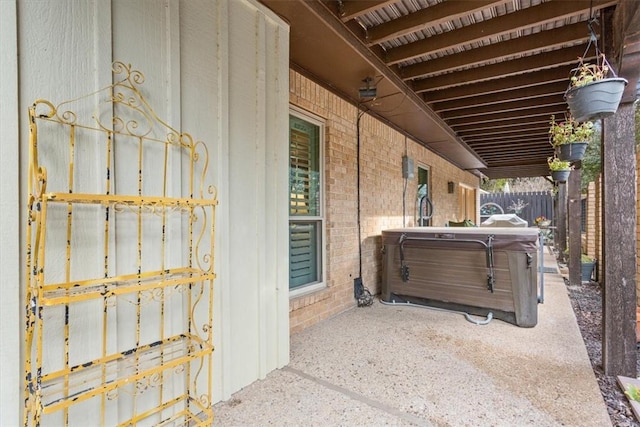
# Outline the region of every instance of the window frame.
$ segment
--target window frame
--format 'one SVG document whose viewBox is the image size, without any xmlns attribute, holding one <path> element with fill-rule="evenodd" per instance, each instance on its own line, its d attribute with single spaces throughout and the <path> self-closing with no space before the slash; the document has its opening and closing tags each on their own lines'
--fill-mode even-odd
<svg viewBox="0 0 640 427">
<path fill-rule="evenodd" d="M 289 281 L 289 297 L 292 299 L 304 295 L 322 290 L 327 287 L 326 276 L 326 266 L 327 262 L 326 251 L 326 211 L 325 207 L 326 203 L 325 188 L 325 160 L 326 162 L 325 150 L 326 120 L 321 117 L 295 106 L 291 105 L 289 111 L 289 115 L 305 121 L 315 126 L 318 126 L 318 155 L 319 187 L 320 199 L 318 212 L 318 216 L 292 216 L 290 206 L 288 206 L 289 215 L 287 220 L 289 225 L 293 222 L 305 223 L 314 222 L 319 224 L 318 247 L 318 266 L 319 279 L 318 281 L 299 286 L 292 289 Z M 290 153 L 291 143 L 289 138 L 288 143 Z M 291 241 L 289 237 L 289 248 L 291 245 Z M 290 195 L 287 202 L 290 203 Z M 289 136 L 291 129 L 289 126 Z"/>
<path fill-rule="evenodd" d="M 479 216 L 479 193 L 477 188 L 461 182 L 458 185 L 458 214 L 460 222 L 468 219 L 476 223 Z M 473 199 L 473 217 L 469 218 L 466 217 L 468 213 L 471 213 L 468 207 L 468 201 Z"/>
<path fill-rule="evenodd" d="M 433 224 L 433 217 L 426 220 L 427 224 L 422 226 L 420 223 L 421 219 L 421 215 L 419 203 L 420 197 L 418 197 L 420 190 L 420 185 L 426 185 L 426 194 L 429 200 L 433 201 L 432 174 L 432 168 L 430 165 L 422 164 L 418 164 L 417 168 L 416 181 L 417 188 L 416 192 L 415 203 L 415 219 L 414 223 L 419 227 L 430 226 Z M 424 175 L 426 176 L 426 183 L 422 184 L 420 183 L 420 179 L 421 171 L 424 171 Z"/>
</svg>

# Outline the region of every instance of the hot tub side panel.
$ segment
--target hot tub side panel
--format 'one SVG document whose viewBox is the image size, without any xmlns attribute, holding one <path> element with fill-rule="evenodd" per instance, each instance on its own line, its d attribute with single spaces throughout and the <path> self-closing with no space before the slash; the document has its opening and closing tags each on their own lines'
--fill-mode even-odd
<svg viewBox="0 0 640 427">
<path fill-rule="evenodd" d="M 401 271 L 400 244 L 387 239 L 385 245 L 385 254 L 383 258 L 382 299 L 391 302 L 395 296 L 416 297 L 426 304 L 457 309 L 471 308 L 470 312 L 474 314 L 484 314 L 493 309 L 495 317 L 525 327 L 533 327 L 537 322 L 537 251 L 529 252 L 494 250 L 494 273 L 495 283 L 493 293 L 488 288 L 488 273 L 486 253 L 484 247 L 452 249 L 450 244 L 443 248 L 436 242 L 405 242 L 403 249 L 404 265 L 408 267 L 408 280 L 403 281 Z M 473 307 L 483 309 L 474 311 Z"/>
<path fill-rule="evenodd" d="M 512 280 L 512 288 L 516 321 L 516 325 L 524 327 L 534 327 L 537 323 L 538 315 L 538 250 L 532 253 L 512 252 L 508 252 L 508 260 L 510 273 Z"/>
</svg>

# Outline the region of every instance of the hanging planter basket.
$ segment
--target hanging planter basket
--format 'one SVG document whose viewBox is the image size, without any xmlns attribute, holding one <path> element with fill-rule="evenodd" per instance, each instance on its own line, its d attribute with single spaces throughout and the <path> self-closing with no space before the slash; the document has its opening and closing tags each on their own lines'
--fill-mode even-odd
<svg viewBox="0 0 640 427">
<path fill-rule="evenodd" d="M 571 170 L 560 170 L 558 171 L 552 171 L 552 179 L 556 182 L 565 182 L 568 180 Z"/>
<path fill-rule="evenodd" d="M 579 58 L 578 67 L 574 69 L 570 84 L 565 93 L 565 98 L 572 116 L 579 122 L 598 120 L 615 114 L 622 97 L 627 80 L 623 78 L 619 78 L 607 60 L 605 54 L 600 51 L 597 44 L 598 40 L 596 33 L 593 28 L 593 24 L 598 22 L 593 16 L 588 21 L 587 26 L 590 34 L 590 38 L 583 56 Z M 593 44 L 596 59 L 594 64 L 585 63 L 582 59 L 588 57 L 588 51 Z"/>
<path fill-rule="evenodd" d="M 582 160 L 584 156 L 588 143 L 586 142 L 578 142 L 576 143 L 571 143 L 559 145 L 559 156 L 560 160 L 565 161 L 573 162 Z"/>
<path fill-rule="evenodd" d="M 569 107 L 572 116 L 579 122 L 598 120 L 613 115 L 617 111 L 627 80 L 623 78 L 616 77 L 595 81 L 586 85 L 578 87 L 572 87 L 567 90 L 565 94 L 565 99 Z"/>
</svg>

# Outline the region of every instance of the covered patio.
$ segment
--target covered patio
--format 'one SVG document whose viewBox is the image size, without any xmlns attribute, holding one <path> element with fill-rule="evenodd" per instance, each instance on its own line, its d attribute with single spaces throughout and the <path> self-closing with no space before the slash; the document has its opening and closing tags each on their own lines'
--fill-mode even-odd
<svg viewBox="0 0 640 427">
<path fill-rule="evenodd" d="M 515 0 L 461 1 L 402 0 L 356 1 L 260 1 L 290 23 L 290 68 L 357 106 L 359 111 L 381 121 L 465 171 L 482 178 L 508 178 L 549 176 L 548 159 L 555 154 L 548 134 L 550 117 L 564 117 L 568 112 L 564 95 L 579 58 L 592 63 L 604 52 L 619 76 L 628 80 L 617 114 L 602 119 L 602 236 L 601 282 L 607 284 L 603 341 L 605 372 L 636 377 L 635 342 L 637 246 L 636 229 L 636 167 L 634 141 L 634 112 L 638 94 L 640 70 L 640 7 L 637 2 L 608 0 L 574 1 Z M 577 162 L 568 182 L 557 184 L 557 236 L 559 253 L 569 249 L 570 282 L 579 283 L 581 243 L 580 236 L 581 164 Z M 474 204 L 461 195 L 459 204 Z"/>
<path fill-rule="evenodd" d="M 516 425 L 555 426 L 559 425 L 602 426 L 611 424 L 581 337 L 562 276 L 557 273 L 545 273 L 545 302 L 539 305 L 539 324 L 534 328 L 522 328 L 497 320 L 481 326 L 470 323 L 460 314 L 416 307 L 386 306 L 377 301 L 370 307 L 350 310 L 291 336 L 291 363 L 235 394 L 231 399 L 214 407 L 216 425 L 415 425 L 420 426 L 453 425 Z M 553 257 L 546 251 L 545 266 L 555 266 Z"/>
<path fill-rule="evenodd" d="M 55 333 L 40 328 L 33 342 L 28 320 L 35 309 L 29 278 L 45 276 L 26 260 L 31 250 L 31 196 L 26 191 L 32 130 L 27 113 L 35 100 L 63 101 L 90 94 L 87 111 L 104 104 L 96 92 L 115 83 L 118 63 L 146 75 L 145 94 L 162 120 L 195 137 L 211 155 L 208 173 L 197 174 L 200 186 L 218 195 L 212 251 L 184 250 L 192 240 L 191 222 L 178 219 L 165 252 L 165 223 L 158 222 L 155 209 L 137 209 L 137 232 L 126 232 L 134 221 L 105 226 L 117 214 L 91 215 L 101 225 L 73 228 L 67 217 L 47 227 L 68 235 L 48 241 L 46 286 L 80 281 L 108 286 L 113 278 L 164 270 L 169 265 L 215 260 L 215 294 L 201 329 L 208 334 L 209 373 L 192 376 L 187 369 L 171 388 L 213 410 L 218 425 L 607 425 L 608 418 L 560 275 L 546 272 L 546 297 L 534 328 L 522 328 L 497 320 L 482 326 L 467 322 L 463 316 L 424 308 L 381 305 L 356 309 L 358 282 L 376 294 L 381 285 L 381 232 L 392 228 L 437 225 L 478 217 L 479 182 L 485 178 L 547 176 L 550 147 L 547 131 L 550 115 L 566 111 L 563 95 L 572 66 L 588 45 L 587 22 L 596 17 L 599 45 L 628 84 L 618 113 L 603 120 L 602 282 L 606 286 L 603 355 L 606 374 L 636 376 L 637 165 L 632 131 L 640 78 L 640 2 L 621 0 L 254 0 L 40 2 L 13 0 L 1 2 L 0 37 L 8 60 L 0 62 L 4 119 L 0 125 L 1 198 L 3 298 L 1 302 L 0 407 L 3 423 L 28 425 L 45 407 L 38 393 L 43 374 L 63 384 L 61 398 L 52 398 L 44 425 L 128 425 L 184 424 L 181 413 L 190 403 L 169 411 L 175 400 L 163 383 L 148 393 L 112 393 L 114 385 L 105 375 L 79 399 L 64 373 L 135 354 L 134 369 L 139 370 L 137 351 L 153 350 L 185 324 L 192 311 L 180 300 L 172 311 L 152 297 L 143 316 L 139 287 L 125 288 L 133 298 L 114 296 L 126 309 L 112 305 L 111 296 L 95 295 L 100 310 L 78 301 L 55 301 L 58 312 L 43 317 Z M 157 172 L 159 162 L 137 162 L 124 151 L 111 151 L 111 130 L 107 129 L 104 167 L 95 170 L 91 152 L 75 148 L 75 130 L 66 144 L 89 165 L 82 175 L 51 167 L 48 177 L 69 181 L 98 192 L 134 188 L 141 204 L 143 170 Z M 558 217 L 560 242 L 571 249 L 570 280 L 573 284 L 581 241 L 578 218 L 580 168 L 578 164 L 568 183 L 556 187 L 565 204 Z M 171 162 L 157 188 L 170 176 L 173 197 L 193 196 L 185 175 L 195 154 Z M 172 368 L 161 355 L 159 364 L 120 383 L 139 390 Z M 417 199 L 429 190 L 437 210 L 425 224 Z M 292 281 L 291 247 L 300 241 L 302 278 Z M 195 368 L 200 354 L 188 345 L 186 366 Z M 30 351 L 48 356 L 42 365 L 25 363 Z M 158 232 L 143 231 L 142 217 L 158 226 Z"/>
</svg>

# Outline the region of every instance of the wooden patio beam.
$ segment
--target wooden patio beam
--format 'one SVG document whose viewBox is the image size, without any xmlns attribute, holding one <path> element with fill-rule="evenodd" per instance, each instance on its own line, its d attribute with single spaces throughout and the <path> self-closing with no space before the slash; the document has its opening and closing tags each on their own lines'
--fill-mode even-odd
<svg viewBox="0 0 640 427">
<path fill-rule="evenodd" d="M 349 0 L 344 2 L 339 6 L 338 15 L 343 22 L 346 22 L 357 17 L 371 12 L 394 3 L 397 1 L 395 0 Z"/>
<path fill-rule="evenodd" d="M 527 145 L 531 141 L 540 141 L 547 142 L 549 138 L 548 130 L 545 128 L 536 130 L 534 129 L 530 132 L 521 132 L 499 136 L 491 135 L 483 137 L 470 138 L 466 137 L 463 139 L 475 150 L 480 147 L 492 145 L 495 146 L 503 143 Z"/>
<path fill-rule="evenodd" d="M 441 117 L 446 120 L 467 117 L 472 117 L 489 114 L 497 114 L 522 112 L 531 109 L 533 102 L 529 99 L 522 99 L 513 101 L 495 104 L 478 106 L 474 105 L 459 108 L 454 110 L 446 111 L 440 113 Z M 566 110 L 566 102 L 562 95 L 555 94 L 536 98 L 535 104 L 536 108 L 551 106 L 557 107 L 561 106 L 560 110 Z"/>
<path fill-rule="evenodd" d="M 546 134 L 540 134 L 538 135 L 534 135 L 530 138 L 528 138 L 521 136 L 508 139 L 497 139 L 480 142 L 475 142 L 471 144 L 472 148 L 476 151 L 485 151 L 493 149 L 498 149 L 508 147 L 519 147 L 520 150 L 524 147 L 529 147 L 531 148 L 538 147 L 542 148 L 546 151 L 554 148 L 548 143 L 548 138 Z"/>
<path fill-rule="evenodd" d="M 522 120 L 525 118 L 545 115 L 549 118 L 552 114 L 559 115 L 563 114 L 566 110 L 566 104 L 555 105 L 539 107 L 535 106 L 527 110 L 493 113 L 461 118 L 453 118 L 445 121 L 451 126 L 454 127 L 457 125 L 468 125 L 476 123 L 497 122 L 503 122 L 510 119 L 517 120 Z"/>
<path fill-rule="evenodd" d="M 521 118 L 516 116 L 517 117 L 511 117 L 500 122 L 493 122 L 485 124 L 481 123 L 462 123 L 456 124 L 453 128 L 454 131 L 459 132 L 471 132 L 487 130 L 492 130 L 508 128 L 513 127 L 511 126 L 522 124 Z M 551 116 L 544 111 L 536 116 L 530 116 L 527 122 L 543 122 L 548 123 Z"/>
<path fill-rule="evenodd" d="M 511 0 L 466 0 L 462 1 L 456 1 L 439 3 L 393 20 L 368 29 L 368 45 L 378 44 L 396 38 L 430 27 L 434 27 L 462 17 L 468 16 L 481 10 L 509 2 Z"/>
<path fill-rule="evenodd" d="M 535 153 L 547 153 L 547 149 L 537 148 L 524 148 L 520 146 L 511 146 L 507 144 L 501 148 L 500 152 L 490 149 L 480 150 L 488 153 L 487 159 L 493 159 L 504 158 L 513 159 L 518 157 L 521 158 L 526 158 L 531 156 Z"/>
<path fill-rule="evenodd" d="M 430 104 L 435 112 L 443 112 L 462 108 L 466 108 L 472 105 L 477 106 L 493 105 L 511 102 L 522 100 L 531 100 L 536 97 L 536 102 L 542 97 L 549 95 L 563 95 L 568 86 L 567 81 L 560 81 L 520 88 L 516 88 L 506 91 L 493 92 L 465 98 L 439 102 Z M 498 108 L 502 108 L 498 105 Z"/>
<path fill-rule="evenodd" d="M 534 135 L 530 137 L 524 134 L 523 135 L 517 136 L 507 139 L 490 139 L 482 141 L 466 141 L 467 143 L 474 151 L 479 152 L 491 150 L 499 150 L 505 147 L 520 147 L 520 149 L 527 148 L 537 148 L 552 155 L 554 148 L 549 144 L 547 135 L 541 134 Z"/>
<path fill-rule="evenodd" d="M 431 102 L 439 100 L 448 100 L 473 97 L 478 96 L 492 94 L 503 91 L 511 92 L 518 89 L 559 82 L 563 82 L 568 87 L 569 76 L 570 74 L 569 69 L 561 67 L 557 67 L 504 78 L 492 80 L 480 83 L 455 87 L 430 93 L 423 97 Z"/>
<path fill-rule="evenodd" d="M 492 135 L 475 137 L 470 138 L 464 137 L 466 143 L 475 147 L 481 147 L 486 145 L 504 143 L 517 143 L 523 140 L 523 143 L 527 143 L 527 141 L 548 142 L 548 133 L 547 129 L 534 129 L 531 133 L 524 132 L 512 133 L 501 136 Z"/>
<path fill-rule="evenodd" d="M 522 151 L 524 155 L 531 155 L 534 153 L 543 154 L 547 157 L 553 155 L 553 149 L 544 139 L 528 140 L 524 138 L 518 141 L 497 141 L 494 146 L 489 145 L 478 147 L 471 147 L 479 154 L 486 154 L 488 158 L 498 156 L 496 155 L 514 154 L 518 151 Z"/>
<path fill-rule="evenodd" d="M 542 120 L 524 123 L 520 122 L 509 126 L 505 126 L 499 129 L 493 128 L 478 130 L 469 129 L 469 130 L 456 132 L 463 138 L 472 140 L 475 138 L 482 138 L 506 136 L 513 134 L 525 134 L 531 131 L 534 132 L 540 130 L 548 131 L 549 125 L 548 121 Z"/>
<path fill-rule="evenodd" d="M 514 157 L 507 157 L 503 159 L 496 159 L 488 162 L 490 168 L 505 167 L 503 163 L 516 163 L 521 166 L 511 166 L 516 172 L 514 177 L 525 176 L 549 176 L 548 166 L 545 155 L 540 155 L 539 157 L 529 156 L 524 157 L 520 156 Z M 533 160 L 533 165 L 528 166 L 529 170 L 536 169 L 536 175 L 524 175 L 517 174 L 517 168 L 520 167 L 524 171 L 527 167 L 522 163 L 529 160 Z M 495 178 L 503 178 L 498 176 Z"/>
<path fill-rule="evenodd" d="M 492 178 L 511 178 L 534 177 L 543 176 L 539 168 L 530 168 L 526 169 L 524 168 L 506 167 L 493 167 L 482 170 L 487 177 Z"/>
<path fill-rule="evenodd" d="M 505 160 L 512 161 L 516 161 L 520 162 L 531 159 L 536 157 L 533 155 L 519 152 L 511 156 L 497 157 L 493 159 L 487 160 L 489 165 L 493 165 L 501 162 Z M 540 154 L 538 163 L 545 166 L 544 170 L 541 175 L 548 174 L 548 168 L 546 160 L 546 154 Z"/>
<path fill-rule="evenodd" d="M 444 50 L 454 49 L 484 40 L 490 37 L 498 37 L 540 25 L 544 25 L 565 19 L 570 16 L 581 13 L 588 13 L 590 6 L 590 1 L 560 1 L 559 0 L 544 3 L 450 31 L 439 34 L 411 43 L 387 50 L 386 62 L 390 65 L 425 56 L 432 55 Z M 374 39 L 374 30 L 380 26 L 369 29 L 369 41 L 375 44 L 406 34 L 399 31 L 387 38 Z M 611 0 L 595 0 L 594 9 L 602 8 L 617 3 Z M 426 15 L 433 7 L 429 7 L 420 11 Z M 398 19 L 382 25 L 392 26 Z M 586 33 L 586 26 L 583 22 L 582 29 Z M 407 33 L 420 29 L 411 28 Z M 446 1 L 443 5 L 450 4 Z M 460 2 L 451 2 L 455 4 Z"/>
<path fill-rule="evenodd" d="M 400 69 L 400 74 L 403 79 L 408 80 L 424 77 L 435 74 L 473 66 L 488 61 L 498 61 L 510 57 L 522 55 L 528 55 L 540 49 L 554 49 L 570 43 L 585 41 L 588 37 L 584 23 L 580 22 L 522 37 L 481 47 L 407 66 Z"/>
<path fill-rule="evenodd" d="M 624 67 L 625 56 L 629 57 L 630 49 L 638 49 L 634 45 L 640 35 L 640 2 L 634 1 L 622 1 L 617 4 L 612 18 L 611 31 L 613 57 L 620 69 Z M 636 68 L 636 76 L 640 71 Z M 622 60 L 623 64 L 619 64 Z"/>
<path fill-rule="evenodd" d="M 461 70 L 455 73 L 439 75 L 413 81 L 413 87 L 416 92 L 430 92 L 423 95 L 427 101 L 435 101 L 439 98 L 432 98 L 432 94 L 442 89 L 463 85 L 467 85 L 487 81 L 498 78 L 502 78 L 529 73 L 544 69 L 559 68 L 564 70 L 563 66 L 577 64 L 578 57 L 583 56 L 587 45 L 582 44 L 572 47 L 558 49 L 520 58 L 466 70 Z M 570 67 L 565 70 L 565 79 L 569 77 Z M 594 55 L 587 55 L 591 59 Z"/>
</svg>

